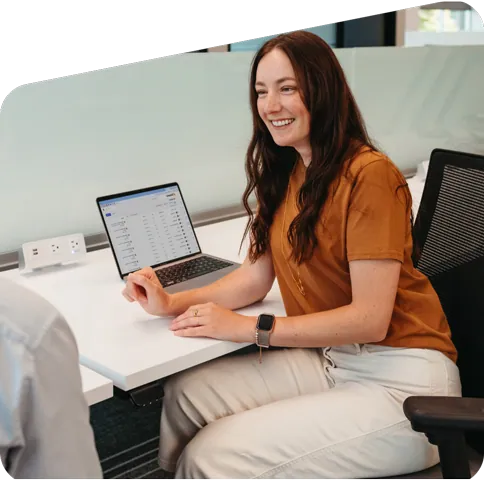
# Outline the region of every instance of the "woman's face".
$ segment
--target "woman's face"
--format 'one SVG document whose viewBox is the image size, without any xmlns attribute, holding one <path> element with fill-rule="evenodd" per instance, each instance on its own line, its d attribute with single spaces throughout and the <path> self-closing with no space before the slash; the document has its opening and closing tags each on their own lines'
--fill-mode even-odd
<svg viewBox="0 0 484 484">
<path fill-rule="evenodd" d="M 302 155 L 306 154 L 310 155 L 310 145 L 309 141 L 310 127 L 310 115 L 304 104 L 300 95 L 294 71 L 290 61 L 284 52 L 278 49 L 274 49 L 261 59 L 257 69 L 255 89 L 257 93 L 257 106 L 259 115 L 268 128 L 276 144 L 282 146 L 292 146 Z"/>
</svg>

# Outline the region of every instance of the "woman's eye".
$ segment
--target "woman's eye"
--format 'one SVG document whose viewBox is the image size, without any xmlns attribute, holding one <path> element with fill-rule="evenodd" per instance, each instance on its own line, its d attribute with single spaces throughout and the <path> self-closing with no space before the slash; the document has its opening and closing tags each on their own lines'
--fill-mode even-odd
<svg viewBox="0 0 484 484">
<path fill-rule="evenodd" d="M 265 94 L 267 92 L 259 90 L 257 91 L 256 92 L 259 97 Z"/>
<path fill-rule="evenodd" d="M 295 91 L 296 88 L 291 86 L 286 86 L 282 88 L 282 91 L 285 92 L 291 92 Z"/>
</svg>

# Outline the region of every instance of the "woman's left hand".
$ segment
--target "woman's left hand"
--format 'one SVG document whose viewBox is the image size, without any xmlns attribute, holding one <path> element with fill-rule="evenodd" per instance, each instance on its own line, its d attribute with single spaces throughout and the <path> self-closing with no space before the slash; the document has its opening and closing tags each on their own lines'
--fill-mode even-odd
<svg viewBox="0 0 484 484">
<path fill-rule="evenodd" d="M 173 320 L 170 327 L 176 336 L 193 337 L 207 337 L 222 340 L 237 342 L 251 342 L 255 333 L 256 318 L 241 315 L 212 303 L 193 305 Z"/>
</svg>

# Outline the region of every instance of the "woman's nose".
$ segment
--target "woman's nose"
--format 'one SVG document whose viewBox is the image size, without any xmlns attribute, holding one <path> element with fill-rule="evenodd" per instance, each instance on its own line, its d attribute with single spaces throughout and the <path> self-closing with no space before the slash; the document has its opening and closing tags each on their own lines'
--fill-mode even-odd
<svg viewBox="0 0 484 484">
<path fill-rule="evenodd" d="M 276 94 L 268 94 L 267 96 L 266 111 L 269 113 L 273 113 L 279 111 L 281 108 L 281 106 L 279 98 Z"/>
</svg>

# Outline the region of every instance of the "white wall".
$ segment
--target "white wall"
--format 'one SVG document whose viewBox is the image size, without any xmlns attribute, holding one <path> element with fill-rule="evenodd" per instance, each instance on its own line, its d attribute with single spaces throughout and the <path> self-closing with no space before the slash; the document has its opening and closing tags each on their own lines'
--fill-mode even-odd
<svg viewBox="0 0 484 484">
<path fill-rule="evenodd" d="M 248 75 L 253 53 L 186 54 L 19 87 L 8 96 L 0 112 L 0 206 L 2 210 L 0 234 L 0 253 L 15 250 L 25 241 L 77 232 L 89 235 L 104 230 L 95 203 L 96 196 L 174 181 L 180 182 L 189 210 L 194 214 L 239 203 L 245 184 L 244 159 L 251 128 L 248 100 Z M 484 97 L 482 90 L 484 47 L 435 47 L 431 48 L 362 48 L 336 51 L 367 121 L 371 134 L 403 170 L 413 168 L 437 146 L 484 152 Z"/>
<path fill-rule="evenodd" d="M 0 113 L 0 204 L 3 208 L 0 242 L 0 252 L 16 249 L 24 241 L 81 231 L 86 235 L 103 230 L 95 202 L 97 196 L 179 180 L 189 209 L 195 213 L 216 207 L 238 203 L 244 179 L 244 156 L 251 129 L 247 96 L 249 54 L 198 54 L 187 54 L 20 87 L 7 97 Z"/>
</svg>

